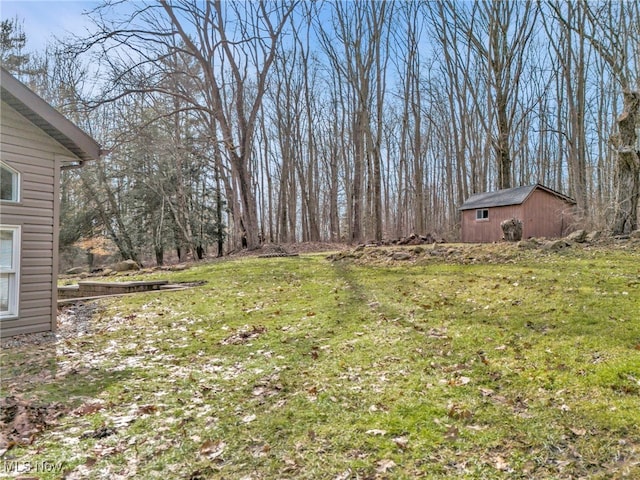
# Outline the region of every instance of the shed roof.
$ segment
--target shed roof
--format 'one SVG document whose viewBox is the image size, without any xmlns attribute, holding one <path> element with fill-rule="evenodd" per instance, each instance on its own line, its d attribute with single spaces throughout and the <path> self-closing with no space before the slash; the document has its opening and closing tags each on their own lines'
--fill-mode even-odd
<svg viewBox="0 0 640 480">
<path fill-rule="evenodd" d="M 502 206 L 517 205 L 524 203 L 527 198 L 531 195 L 534 190 L 539 189 L 543 190 L 564 200 L 569 203 L 573 204 L 577 203 L 572 199 L 541 184 L 530 185 L 477 194 L 471 196 L 460 206 L 459 210 L 467 210 L 481 208 L 486 208 Z"/>
<path fill-rule="evenodd" d="M 0 91 L 2 100 L 21 114 L 71 152 L 81 161 L 95 160 L 100 157 L 101 151 L 100 145 L 91 137 L 3 68 L 0 67 Z"/>
</svg>

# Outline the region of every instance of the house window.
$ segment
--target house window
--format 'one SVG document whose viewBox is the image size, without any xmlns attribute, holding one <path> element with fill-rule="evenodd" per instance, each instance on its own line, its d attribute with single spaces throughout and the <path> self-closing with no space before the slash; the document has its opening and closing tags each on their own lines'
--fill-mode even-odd
<svg viewBox="0 0 640 480">
<path fill-rule="evenodd" d="M 488 220 L 489 218 L 489 210 L 487 209 L 477 209 L 476 212 L 476 220 Z"/>
<path fill-rule="evenodd" d="M 19 283 L 20 248 L 20 227 L 0 225 L 0 319 L 11 317 L 15 317 L 18 315 Z"/>
<path fill-rule="evenodd" d="M 0 200 L 10 202 L 18 202 L 19 198 L 20 176 L 18 172 L 1 162 L 0 163 Z"/>
</svg>

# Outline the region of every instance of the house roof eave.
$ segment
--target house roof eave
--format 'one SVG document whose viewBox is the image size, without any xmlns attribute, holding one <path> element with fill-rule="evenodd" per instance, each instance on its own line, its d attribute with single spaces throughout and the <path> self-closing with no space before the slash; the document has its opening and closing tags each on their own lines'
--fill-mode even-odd
<svg viewBox="0 0 640 480">
<path fill-rule="evenodd" d="M 99 158 L 103 152 L 99 144 L 90 136 L 18 80 L 5 69 L 0 66 L 0 87 L 2 100 L 13 108 L 63 146 L 79 159 L 81 163 Z"/>
</svg>

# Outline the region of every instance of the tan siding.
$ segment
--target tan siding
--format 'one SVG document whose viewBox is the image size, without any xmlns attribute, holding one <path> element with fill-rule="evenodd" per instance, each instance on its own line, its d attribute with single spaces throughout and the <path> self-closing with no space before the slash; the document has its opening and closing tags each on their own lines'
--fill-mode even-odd
<svg viewBox="0 0 640 480">
<path fill-rule="evenodd" d="M 45 211 L 51 211 L 53 208 L 53 199 L 51 198 L 47 200 L 36 200 L 29 198 L 23 198 L 22 204 L 23 208 L 28 208 Z"/>
<path fill-rule="evenodd" d="M 31 190 L 30 192 L 29 190 L 29 195 L 28 199 L 34 201 L 32 200 L 41 201 L 45 201 L 50 202 L 51 200 L 51 193 L 50 191 L 42 190 L 34 191 L 36 190 Z"/>
<path fill-rule="evenodd" d="M 49 306 L 49 299 L 42 299 L 38 291 L 24 291 L 23 289 L 22 295 L 24 301 L 28 303 L 31 308 L 38 306 Z M 51 287 L 50 283 L 43 288 L 50 289 Z M 38 302 L 46 302 L 43 304 Z"/>
<path fill-rule="evenodd" d="M 35 308 L 30 306 L 24 308 L 23 314 L 30 319 L 32 319 L 37 322 L 41 323 L 47 319 L 51 322 L 51 317 L 50 315 L 51 311 L 49 307 L 39 307 Z M 26 325 L 28 324 L 21 319 L 23 324 Z"/>
<path fill-rule="evenodd" d="M 32 277 L 33 283 L 29 283 L 29 288 L 33 288 L 31 286 L 35 284 L 40 285 L 38 284 L 45 283 L 51 283 L 51 274 L 49 273 L 42 273 L 44 274 L 36 275 L 32 275 Z"/>
<path fill-rule="evenodd" d="M 53 259 L 50 257 L 51 251 L 45 252 L 38 252 L 33 254 L 28 257 L 23 256 L 22 263 L 23 268 L 26 267 L 49 266 L 53 265 Z"/>
<path fill-rule="evenodd" d="M 24 333 L 50 330 L 55 328 L 56 297 L 53 276 L 57 272 L 54 259 L 57 246 L 57 217 L 59 205 L 57 183 L 60 164 L 56 157 L 72 155 L 67 150 L 3 102 L 2 113 L 1 159 L 21 174 L 21 200 L 19 204 L 2 204 L 2 223 L 22 226 L 20 285 L 19 319 L 5 320 L 0 324 L 2 336 Z"/>
<path fill-rule="evenodd" d="M 52 210 L 47 211 L 37 208 L 26 207 L 19 205 L 2 203 L 2 214 L 3 218 L 15 217 L 19 222 L 21 218 L 27 217 L 31 217 L 29 223 L 36 225 L 41 225 L 50 222 L 52 217 L 48 215 Z"/>
<path fill-rule="evenodd" d="M 48 254 L 51 255 L 52 245 L 52 239 L 51 237 L 45 242 L 33 241 L 29 241 L 23 240 L 23 244 L 24 252 L 28 252 L 31 255 L 38 251 L 49 252 Z"/>
<path fill-rule="evenodd" d="M 24 286 L 23 289 L 23 293 L 38 292 L 42 290 L 48 289 L 52 287 L 50 280 L 49 282 L 35 283 L 29 284 Z"/>
<path fill-rule="evenodd" d="M 29 305 L 29 308 L 34 309 L 42 307 L 47 308 L 49 308 L 51 304 L 51 298 L 41 298 L 43 297 L 37 298 L 33 295 L 31 296 L 35 298 L 27 299 L 23 300 Z"/>
<path fill-rule="evenodd" d="M 36 282 L 44 280 L 43 279 L 52 275 L 53 270 L 52 266 L 43 266 L 27 267 L 23 266 L 21 273 L 22 273 L 22 277 L 30 277 L 28 283 L 32 283 Z M 23 284 L 28 282 L 24 282 L 24 278 L 23 279 Z"/>
<path fill-rule="evenodd" d="M 33 233 L 47 233 L 52 234 L 53 232 L 53 225 L 49 224 L 41 224 L 39 225 L 31 225 L 29 231 Z"/>
<path fill-rule="evenodd" d="M 27 232 L 23 233 L 23 241 L 28 242 L 46 242 L 49 246 L 52 241 L 52 233 L 41 233 L 33 232 L 31 229 Z"/>
<path fill-rule="evenodd" d="M 52 153 L 57 153 L 74 159 L 74 155 L 50 137 L 13 109 L 6 115 L 11 118 L 8 124 L 3 125 L 3 136 L 5 139 L 6 151 L 24 156 L 34 156 L 38 158 L 45 158 Z M 19 128 L 16 128 L 16 122 L 20 123 Z M 43 141 L 43 135 L 49 139 Z M 6 104 L 2 104 L 4 109 Z M 7 109 L 12 108 L 7 105 Z M 40 164 L 36 162 L 35 165 Z"/>
<path fill-rule="evenodd" d="M 13 321 L 7 320 L 2 322 L 2 337 L 38 332 L 43 332 L 51 330 L 51 317 L 47 310 L 47 315 L 34 316 L 30 316 L 31 320 L 28 324 L 18 321 Z"/>
<path fill-rule="evenodd" d="M 52 218 L 44 214 L 48 213 L 40 210 L 25 208 L 21 209 L 20 205 L 7 205 L 3 203 L 1 208 L 2 210 L 2 216 L 4 223 L 11 224 L 19 224 L 28 223 L 34 227 L 46 226 Z M 25 223 L 25 217 L 29 217 L 29 221 Z"/>
<path fill-rule="evenodd" d="M 48 183 L 47 179 L 49 176 L 51 169 L 47 164 L 47 160 L 38 156 L 34 156 L 33 152 L 26 149 L 19 149 L 23 152 L 29 152 L 27 153 L 20 153 L 13 152 L 11 147 L 5 145 L 3 148 L 2 154 L 4 162 L 10 162 L 14 167 L 22 173 L 32 175 L 32 179 L 42 179 L 44 183 Z M 50 158 L 51 153 L 47 154 Z"/>
</svg>

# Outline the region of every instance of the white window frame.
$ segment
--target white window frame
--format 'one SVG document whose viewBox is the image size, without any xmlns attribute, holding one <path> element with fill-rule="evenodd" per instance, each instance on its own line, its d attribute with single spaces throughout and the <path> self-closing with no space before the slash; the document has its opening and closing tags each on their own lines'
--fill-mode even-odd
<svg viewBox="0 0 640 480">
<path fill-rule="evenodd" d="M 15 169 L 10 166 L 4 162 L 0 161 L 0 167 L 4 168 L 13 174 L 12 183 L 12 191 L 13 195 L 11 199 L 4 200 L 0 199 L 0 201 L 8 203 L 19 203 L 21 196 L 21 174 Z"/>
<path fill-rule="evenodd" d="M 476 221 L 488 221 L 489 219 L 489 209 L 485 208 L 481 209 L 476 209 Z M 484 212 L 486 212 L 486 216 L 484 216 Z"/>
<path fill-rule="evenodd" d="M 0 273 L 4 275 L 8 275 L 9 280 L 8 303 L 8 307 L 7 311 L 0 311 L 0 320 L 13 318 L 17 318 L 19 313 L 20 267 L 21 235 L 21 227 L 13 225 L 4 225 L 0 224 L 0 231 L 11 231 L 13 236 L 12 245 L 12 267 L 10 268 L 0 266 Z"/>
</svg>

